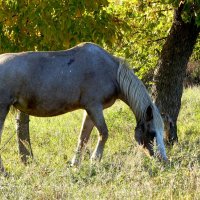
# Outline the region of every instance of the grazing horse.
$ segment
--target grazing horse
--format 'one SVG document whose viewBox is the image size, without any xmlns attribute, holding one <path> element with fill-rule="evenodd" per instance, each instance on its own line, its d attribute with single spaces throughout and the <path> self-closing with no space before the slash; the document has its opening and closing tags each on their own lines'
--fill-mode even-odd
<svg viewBox="0 0 200 200">
<path fill-rule="evenodd" d="M 160 157 L 167 160 L 163 138 L 163 122 L 158 110 L 152 101 L 144 85 L 127 66 L 123 60 L 113 56 L 99 46 L 92 43 L 83 43 L 71 49 L 62 51 L 37 52 L 8 53 L 0 55 L 0 133 L 2 133 L 3 125 L 10 106 L 14 106 L 15 108 L 28 115 L 43 117 L 47 117 L 59 115 L 78 109 L 83 109 L 87 112 L 84 117 L 76 153 L 72 161 L 72 165 L 76 165 L 80 163 L 82 151 L 88 140 L 91 132 L 94 126 L 99 130 L 99 136 L 97 145 L 92 155 L 91 159 L 101 159 L 103 152 L 104 146 L 108 137 L 108 131 L 103 114 L 103 109 L 109 107 L 114 103 L 116 99 L 120 99 L 129 105 L 136 117 L 137 125 L 135 132 L 135 137 L 139 144 L 148 149 L 151 155 L 154 155 L 152 143 L 153 139 L 156 138 L 157 146 Z M 1 172 L 5 172 L 1 158 L 0 161 Z"/>
</svg>

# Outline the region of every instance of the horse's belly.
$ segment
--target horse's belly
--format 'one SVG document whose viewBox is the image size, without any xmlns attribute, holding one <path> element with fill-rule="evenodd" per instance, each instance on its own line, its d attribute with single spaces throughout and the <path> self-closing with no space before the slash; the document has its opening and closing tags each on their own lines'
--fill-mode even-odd
<svg viewBox="0 0 200 200">
<path fill-rule="evenodd" d="M 55 116 L 67 113 L 68 112 L 70 112 L 80 108 L 81 107 L 73 107 L 62 109 L 55 109 L 57 110 L 50 109 L 52 110 L 48 109 L 49 110 L 45 109 L 26 109 L 22 107 L 18 106 L 13 105 L 15 106 L 14 107 L 23 112 L 29 115 L 35 116 L 38 117 L 48 117 Z"/>
<path fill-rule="evenodd" d="M 26 99 L 19 99 L 13 106 L 19 110 L 29 115 L 41 117 L 47 117 L 59 115 L 81 108 L 81 107 L 79 104 L 79 102 L 74 103 L 61 101 L 48 102 L 48 100 L 42 102 L 38 102 L 37 100 L 32 99 L 27 101 Z"/>
</svg>

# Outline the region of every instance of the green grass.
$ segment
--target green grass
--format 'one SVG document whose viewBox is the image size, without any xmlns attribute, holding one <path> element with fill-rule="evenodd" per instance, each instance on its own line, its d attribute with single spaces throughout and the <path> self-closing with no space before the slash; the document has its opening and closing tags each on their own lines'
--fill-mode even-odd
<svg viewBox="0 0 200 200">
<path fill-rule="evenodd" d="M 28 166 L 24 166 L 20 161 L 18 154 L 16 139 L 15 137 L 7 144 L 2 154 L 5 167 L 11 173 L 8 178 L 0 177 L 0 199 L 5 200 L 9 199 L 13 200 L 18 199 L 22 200 L 33 199 L 93 199 L 145 199 L 200 199 L 200 88 L 195 87 L 185 90 L 182 102 L 182 109 L 178 121 L 178 126 L 179 144 L 176 144 L 173 149 L 167 149 L 168 156 L 171 160 L 169 164 L 160 163 L 155 159 L 149 158 L 145 154 L 133 139 L 134 133 L 135 121 L 132 113 L 127 106 L 118 101 L 112 108 L 105 111 L 106 119 L 110 133 L 102 161 L 98 164 L 91 164 L 89 160 L 90 155 L 95 146 L 97 138 L 97 131 L 93 130 L 81 167 L 76 169 L 70 167 L 70 161 L 76 148 L 76 144 L 80 129 L 83 111 L 78 111 L 57 117 L 49 118 L 36 118 L 32 117 L 30 125 L 32 146 L 34 155 L 34 159 Z M 11 113 L 7 119 L 5 125 L 2 140 L 2 145 L 15 130 L 15 121 L 14 117 Z"/>
</svg>

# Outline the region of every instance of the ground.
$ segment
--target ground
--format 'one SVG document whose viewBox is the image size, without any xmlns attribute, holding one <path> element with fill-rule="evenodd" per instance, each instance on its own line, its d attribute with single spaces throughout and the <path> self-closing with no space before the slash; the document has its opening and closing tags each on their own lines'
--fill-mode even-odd
<svg viewBox="0 0 200 200">
<path fill-rule="evenodd" d="M 83 111 L 78 111 L 57 117 L 49 118 L 38 118 L 32 117 L 30 125 L 32 145 L 34 155 L 34 159 L 28 166 L 24 166 L 19 160 L 17 148 L 16 139 L 14 136 L 7 145 L 2 153 L 3 160 L 6 168 L 11 174 L 8 178 L 0 177 L 0 199 L 4 200 L 27 199 L 85 199 L 146 199 L 200 199 L 200 111 L 200 87 L 193 87 L 185 90 L 182 101 L 182 107 L 178 121 L 178 126 L 179 144 L 174 145 L 173 149 L 167 149 L 167 153 L 171 162 L 167 164 L 162 163 L 155 159 L 149 158 L 136 143 L 133 136 L 134 133 L 135 121 L 132 113 L 126 105 L 118 101 L 112 108 L 105 111 L 105 114 L 110 134 L 101 163 L 91 164 L 89 158 L 91 152 L 95 145 L 97 138 L 97 131 L 94 130 L 83 160 L 81 167 L 76 169 L 70 167 L 70 161 L 74 153 L 81 124 L 82 115 Z M 14 114 L 9 114 L 4 129 L 2 140 L 3 145 L 15 129 L 15 125 Z"/>
</svg>

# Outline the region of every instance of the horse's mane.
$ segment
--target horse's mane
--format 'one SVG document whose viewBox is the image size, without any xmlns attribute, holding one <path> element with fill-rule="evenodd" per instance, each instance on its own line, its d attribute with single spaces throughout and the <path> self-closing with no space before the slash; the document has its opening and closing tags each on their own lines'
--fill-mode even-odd
<svg viewBox="0 0 200 200">
<path fill-rule="evenodd" d="M 146 87 L 144 85 L 141 80 L 140 81 L 134 73 L 133 70 L 129 69 L 128 65 L 125 61 L 121 60 L 120 59 L 117 75 L 117 79 L 120 86 L 120 90 L 126 101 L 134 113 L 136 118 L 137 122 L 142 120 L 143 122 L 145 115 L 148 106 L 151 106 L 153 110 L 153 115 L 156 127 L 159 128 L 163 128 L 163 124 L 161 116 L 157 108 L 153 102 L 147 91 Z"/>
</svg>

